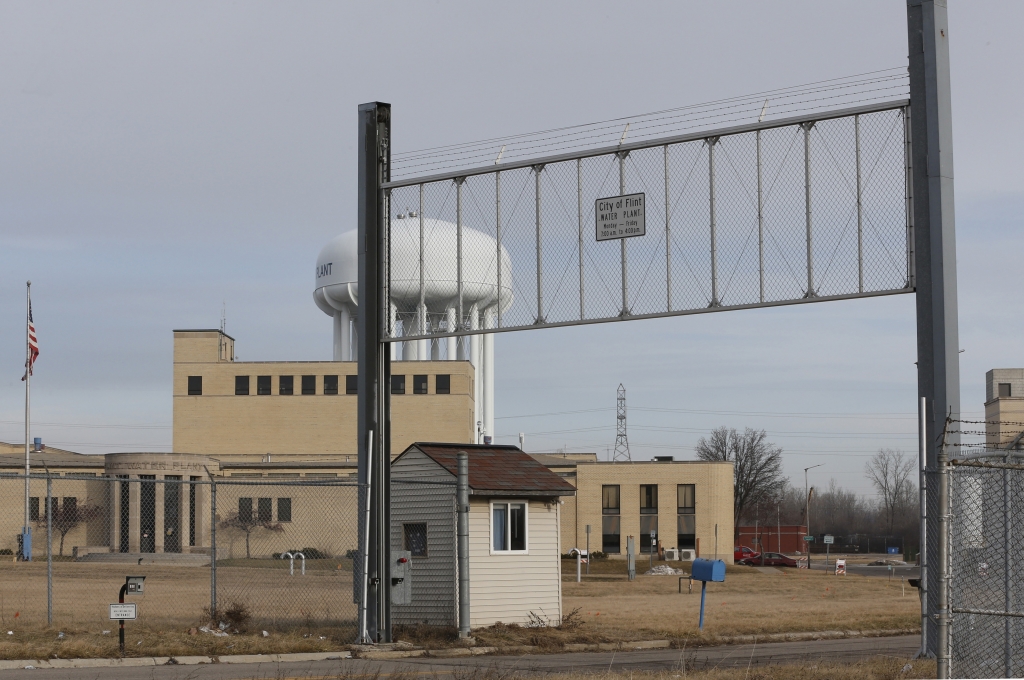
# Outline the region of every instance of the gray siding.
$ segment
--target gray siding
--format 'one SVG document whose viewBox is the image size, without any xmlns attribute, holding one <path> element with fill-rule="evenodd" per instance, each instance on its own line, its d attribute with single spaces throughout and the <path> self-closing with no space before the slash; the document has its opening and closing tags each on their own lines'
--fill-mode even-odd
<svg viewBox="0 0 1024 680">
<path fill-rule="evenodd" d="M 403 550 L 403 523 L 427 523 L 427 557 L 412 559 L 413 604 L 393 606 L 393 623 L 400 625 L 427 624 L 457 626 L 456 497 L 455 477 L 422 453 L 413 449 L 392 464 L 391 511 L 391 550 Z"/>
</svg>

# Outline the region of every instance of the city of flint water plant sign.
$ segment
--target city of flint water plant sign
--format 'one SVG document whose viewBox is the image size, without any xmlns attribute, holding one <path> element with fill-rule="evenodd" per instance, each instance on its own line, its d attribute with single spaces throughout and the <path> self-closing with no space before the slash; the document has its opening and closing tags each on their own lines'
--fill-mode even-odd
<svg viewBox="0 0 1024 680">
<path fill-rule="evenodd" d="M 595 203 L 596 233 L 596 241 L 628 238 L 645 235 L 645 193 L 637 193 L 598 199 Z"/>
</svg>

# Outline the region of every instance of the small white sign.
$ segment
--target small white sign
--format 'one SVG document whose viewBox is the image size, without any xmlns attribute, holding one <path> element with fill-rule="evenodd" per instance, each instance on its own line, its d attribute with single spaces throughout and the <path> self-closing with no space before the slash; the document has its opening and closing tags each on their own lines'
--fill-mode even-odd
<svg viewBox="0 0 1024 680">
<path fill-rule="evenodd" d="M 824 538 L 824 543 L 827 544 L 833 544 L 834 542 L 834 537 L 831 535 L 826 535 Z"/>
<path fill-rule="evenodd" d="M 135 620 L 137 617 L 137 609 L 135 603 L 113 603 L 109 605 L 110 609 L 110 613 L 109 618 L 112 620 Z"/>
<path fill-rule="evenodd" d="M 645 235 L 645 193 L 631 194 L 598 199 L 595 203 L 596 233 L 596 241 L 627 238 Z"/>
</svg>

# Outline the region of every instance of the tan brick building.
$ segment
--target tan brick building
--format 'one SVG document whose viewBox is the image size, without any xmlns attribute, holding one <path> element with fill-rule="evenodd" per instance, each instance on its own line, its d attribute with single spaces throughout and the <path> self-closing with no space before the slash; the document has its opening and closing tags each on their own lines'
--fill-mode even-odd
<svg viewBox="0 0 1024 680">
<path fill-rule="evenodd" d="M 234 339 L 218 330 L 174 330 L 173 425 L 173 451 L 217 456 L 221 460 L 277 460 L 304 459 L 356 461 L 356 362 L 241 362 L 234 359 Z M 473 366 L 467 361 L 392 362 L 392 454 L 396 456 L 416 440 L 471 443 L 475 440 Z"/>
<path fill-rule="evenodd" d="M 1024 369 L 991 369 L 986 374 L 986 399 L 985 403 L 986 437 L 986 445 L 990 448 L 1023 448 L 1024 418 Z"/>
<path fill-rule="evenodd" d="M 733 541 L 733 465 L 727 462 L 675 461 L 667 456 L 655 461 L 616 463 L 598 461 L 595 454 L 534 454 L 535 458 L 577 487 L 576 496 L 566 499 L 562 513 L 561 542 L 563 554 L 574 547 L 584 549 L 587 544 L 586 526 L 591 525 L 590 549 L 611 554 L 626 554 L 626 536 L 635 536 L 638 552 L 647 553 L 650 549 L 650 532 L 654 530 L 661 548 L 694 549 L 698 556 L 715 557 L 717 525 L 717 557 L 732 563 Z"/>
</svg>

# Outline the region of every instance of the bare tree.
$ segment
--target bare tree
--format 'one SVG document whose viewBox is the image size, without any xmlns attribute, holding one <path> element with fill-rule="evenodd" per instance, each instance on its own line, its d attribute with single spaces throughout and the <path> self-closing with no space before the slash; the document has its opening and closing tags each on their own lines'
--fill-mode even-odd
<svg viewBox="0 0 1024 680">
<path fill-rule="evenodd" d="M 245 533 L 246 556 L 247 560 L 251 558 L 250 547 L 250 539 L 253 532 L 259 529 L 262 529 L 274 532 L 281 532 L 285 530 L 280 523 L 274 523 L 268 520 L 260 519 L 257 512 L 241 513 L 233 512 L 224 521 L 220 522 L 220 527 L 227 529 L 234 529 Z"/>
<path fill-rule="evenodd" d="M 742 434 L 733 429 L 723 426 L 713 430 L 707 438 L 701 438 L 694 449 L 699 460 L 707 461 L 728 461 L 734 463 L 734 526 L 738 532 L 741 515 L 760 501 L 766 502 L 777 497 L 782 482 L 781 469 L 782 448 L 768 442 L 765 431 L 746 428 Z"/>
<path fill-rule="evenodd" d="M 897 515 L 912 493 L 914 487 L 911 477 L 914 471 L 913 461 L 901 451 L 890 449 L 880 449 L 865 466 L 866 474 L 878 492 L 885 513 L 887 533 L 892 533 Z"/>
<path fill-rule="evenodd" d="M 66 535 L 79 526 L 83 524 L 100 518 L 102 514 L 101 508 L 94 504 L 87 503 L 79 506 L 76 497 L 65 497 L 62 503 L 58 505 L 57 498 L 53 496 L 50 508 L 45 508 L 45 512 L 37 522 L 37 527 L 45 529 L 48 523 L 47 512 L 52 514 L 51 522 L 53 531 L 60 533 L 59 555 L 63 557 L 63 551 Z"/>
</svg>

